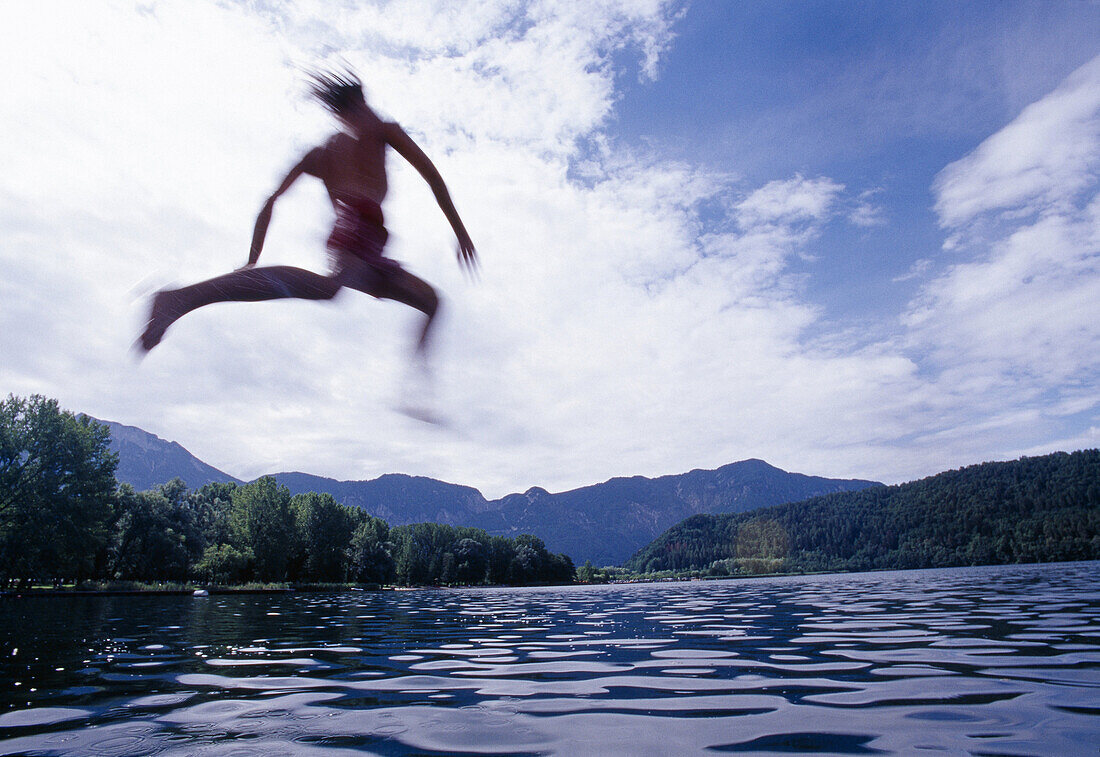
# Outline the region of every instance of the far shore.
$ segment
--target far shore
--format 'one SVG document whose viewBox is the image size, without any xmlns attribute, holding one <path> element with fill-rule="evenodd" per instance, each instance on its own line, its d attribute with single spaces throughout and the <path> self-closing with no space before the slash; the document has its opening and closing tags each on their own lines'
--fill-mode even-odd
<svg viewBox="0 0 1100 757">
<path fill-rule="evenodd" d="M 226 585 L 180 584 L 143 584 L 139 582 L 93 582 L 82 589 L 69 583 L 58 587 L 38 585 L 22 589 L 0 590 L 0 598 L 136 596 L 189 596 L 286 594 L 305 593 L 438 591 L 477 588 L 535 588 L 555 586 L 586 586 L 667 583 L 839 575 L 857 573 L 903 572 L 907 570 L 927 570 L 975 567 L 1018 567 L 1076 561 L 1052 561 L 1032 563 L 995 563 L 979 566 L 950 566 L 941 568 L 878 569 L 867 571 L 835 571 L 783 572 L 731 575 L 656 575 L 651 577 L 635 576 L 604 581 L 583 582 L 579 581 L 566 584 L 484 584 L 404 586 L 400 585 L 325 583 L 310 583 L 298 584 L 286 583 Z"/>
<path fill-rule="evenodd" d="M 534 588 L 552 586 L 580 586 L 663 583 L 741 578 L 773 577 L 787 575 L 810 575 L 775 573 L 771 574 L 728 576 L 689 576 L 616 579 L 608 581 L 576 582 L 565 584 L 491 584 L 423 585 L 412 586 L 367 584 L 253 584 L 217 586 L 197 584 L 173 584 L 163 585 L 134 583 L 134 585 L 79 588 L 71 584 L 55 587 L 39 585 L 21 589 L 0 590 L 0 598 L 62 597 L 117 596 L 195 596 L 340 592 L 384 592 L 431 591 L 476 588 Z"/>
</svg>

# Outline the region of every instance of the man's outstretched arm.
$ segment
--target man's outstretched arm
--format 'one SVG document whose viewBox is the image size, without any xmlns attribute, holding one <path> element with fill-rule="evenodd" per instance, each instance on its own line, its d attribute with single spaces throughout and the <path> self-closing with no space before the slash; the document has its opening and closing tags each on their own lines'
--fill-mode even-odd
<svg viewBox="0 0 1100 757">
<path fill-rule="evenodd" d="M 430 159 L 401 127 L 394 123 L 386 123 L 386 141 L 415 168 L 429 185 L 441 209 L 450 223 L 458 241 L 458 248 L 457 252 L 460 264 L 472 270 L 476 269 L 477 263 L 476 251 L 467 231 L 455 207 L 442 177 Z"/>
<path fill-rule="evenodd" d="M 304 173 L 316 174 L 322 152 L 321 148 L 315 148 L 305 155 L 299 163 L 292 168 L 272 195 L 267 199 L 256 220 L 248 262 L 243 268 L 248 268 L 255 265 L 261 253 L 272 214 L 274 202 Z"/>
</svg>

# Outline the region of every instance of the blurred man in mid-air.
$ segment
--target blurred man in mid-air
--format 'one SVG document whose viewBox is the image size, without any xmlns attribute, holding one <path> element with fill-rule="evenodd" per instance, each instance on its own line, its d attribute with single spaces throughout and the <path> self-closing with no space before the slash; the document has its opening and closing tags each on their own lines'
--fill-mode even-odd
<svg viewBox="0 0 1100 757">
<path fill-rule="evenodd" d="M 458 263 L 473 272 L 478 264 L 475 248 L 455 208 L 443 180 L 433 163 L 397 123 L 384 121 L 367 105 L 360 81 L 352 74 L 312 73 L 311 94 L 336 116 L 342 128 L 323 145 L 312 149 L 293 167 L 264 205 L 257 218 L 248 263 L 233 272 L 178 289 L 163 289 L 154 295 L 148 322 L 140 338 L 140 349 L 149 352 L 160 342 L 169 326 L 186 313 L 212 303 L 230 301 L 257 301 L 284 298 L 328 300 L 346 286 L 382 299 L 393 299 L 421 311 L 425 317 L 416 339 L 415 356 L 423 363 L 440 300 L 433 287 L 384 255 L 387 234 L 380 205 L 387 194 L 386 151 L 391 146 L 415 168 L 427 182 L 457 238 Z M 327 242 L 333 268 L 327 276 L 291 266 L 257 266 L 275 201 L 304 173 L 322 180 L 335 210 L 335 224 Z"/>
</svg>

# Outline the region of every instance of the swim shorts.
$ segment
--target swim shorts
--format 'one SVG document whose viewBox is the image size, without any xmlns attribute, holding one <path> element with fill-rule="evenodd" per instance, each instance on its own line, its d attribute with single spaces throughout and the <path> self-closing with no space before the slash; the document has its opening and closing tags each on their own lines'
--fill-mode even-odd
<svg viewBox="0 0 1100 757">
<path fill-rule="evenodd" d="M 347 267 L 345 256 L 351 256 L 365 263 L 377 281 L 403 270 L 398 262 L 383 256 L 383 250 L 388 237 L 380 204 L 363 197 L 352 202 L 339 199 L 336 204 L 336 222 L 327 242 L 327 247 L 333 258 L 333 264 L 339 270 Z"/>
</svg>

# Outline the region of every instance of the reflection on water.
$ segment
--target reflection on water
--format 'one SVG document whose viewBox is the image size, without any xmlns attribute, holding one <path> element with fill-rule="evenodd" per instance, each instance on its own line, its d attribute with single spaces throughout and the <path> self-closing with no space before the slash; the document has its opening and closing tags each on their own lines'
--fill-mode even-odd
<svg viewBox="0 0 1100 757">
<path fill-rule="evenodd" d="M 1094 583 L 1100 563 L 1066 564 L 647 585 L 330 594 L 0 600 L 0 754 L 112 755 L 183 754 L 685 754 L 708 752 L 865 754 L 929 750 L 981 754 L 1094 754 L 1100 737 L 1100 592 Z"/>
</svg>

